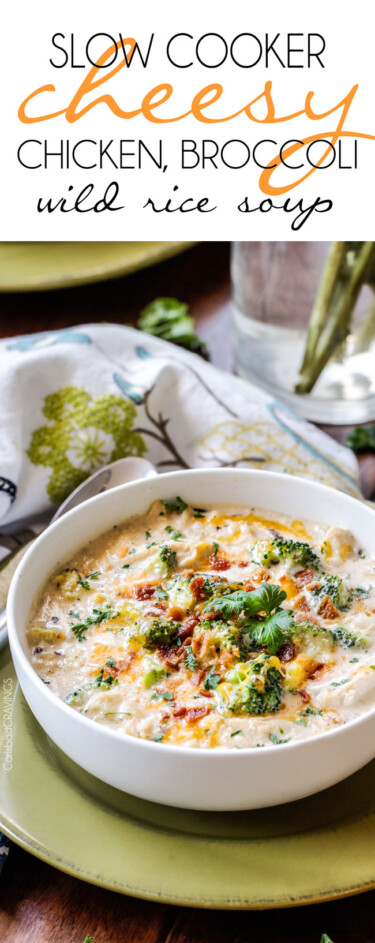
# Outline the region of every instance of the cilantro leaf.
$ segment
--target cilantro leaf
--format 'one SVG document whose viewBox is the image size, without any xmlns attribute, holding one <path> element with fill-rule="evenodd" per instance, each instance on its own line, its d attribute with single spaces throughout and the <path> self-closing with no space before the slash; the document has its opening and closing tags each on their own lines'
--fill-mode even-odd
<svg viewBox="0 0 375 943">
<path fill-rule="evenodd" d="M 214 665 L 212 666 L 209 671 L 203 683 L 203 688 L 208 691 L 216 688 L 220 681 L 220 674 L 215 673 Z"/>
<path fill-rule="evenodd" d="M 238 590 L 224 596 L 215 597 L 204 607 L 203 612 L 214 610 L 221 613 L 222 617 L 227 619 L 236 614 L 239 615 L 243 612 L 249 616 L 254 616 L 263 611 L 270 617 L 272 610 L 279 607 L 281 603 L 286 599 L 286 595 L 285 591 L 280 589 L 280 586 L 263 582 L 257 589 L 249 592 Z"/>
<path fill-rule="evenodd" d="M 92 614 L 82 621 L 75 624 L 71 623 L 70 628 L 73 633 L 78 640 L 80 642 L 86 639 L 86 635 L 84 634 L 88 628 L 95 624 L 100 624 L 104 621 L 116 618 L 119 614 L 119 612 L 110 606 L 107 606 L 102 609 L 98 608 L 94 608 Z M 75 618 L 78 618 L 78 614 L 74 613 L 71 610 L 69 614 Z"/>
<path fill-rule="evenodd" d="M 191 645 L 185 647 L 186 656 L 185 661 L 186 666 L 190 671 L 194 671 L 198 666 L 198 662 L 193 653 Z"/>
<path fill-rule="evenodd" d="M 244 632 L 248 631 L 256 642 L 260 645 L 266 647 L 270 655 L 275 654 L 284 642 L 289 632 L 294 625 L 293 614 L 291 610 L 283 609 L 279 609 L 272 615 L 262 621 L 254 620 L 249 620 L 244 627 Z"/>
<path fill-rule="evenodd" d="M 189 314 L 189 306 L 175 299 L 176 298 L 165 298 L 157 298 L 143 309 L 136 326 L 141 330 L 152 335 L 157 336 L 207 357 L 207 346 L 194 332 L 194 320 Z"/>
<path fill-rule="evenodd" d="M 183 539 L 183 536 L 181 532 L 177 530 L 173 530 L 175 529 L 170 525 L 169 525 L 165 527 L 166 532 L 170 535 L 171 539 L 177 541 Z"/>
<path fill-rule="evenodd" d="M 350 432 L 346 440 L 346 445 L 350 447 L 353 451 L 358 452 L 363 451 L 361 450 L 375 451 L 375 424 L 367 427 L 358 426 Z"/>
</svg>

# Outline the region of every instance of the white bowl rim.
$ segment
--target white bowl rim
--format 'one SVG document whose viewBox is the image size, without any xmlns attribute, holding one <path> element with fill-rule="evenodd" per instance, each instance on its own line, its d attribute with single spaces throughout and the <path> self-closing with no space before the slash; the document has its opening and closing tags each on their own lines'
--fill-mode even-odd
<svg viewBox="0 0 375 943">
<path fill-rule="evenodd" d="M 103 735 L 114 743 L 125 742 L 135 743 L 142 749 L 155 751 L 166 750 L 179 756 L 210 756 L 215 763 L 214 757 L 233 756 L 245 758 L 269 754 L 275 750 L 275 746 L 268 745 L 261 748 L 247 747 L 236 749 L 225 747 L 198 747 L 158 742 L 139 737 L 135 737 L 121 731 L 115 731 L 82 714 L 72 710 L 65 702 L 49 690 L 32 666 L 22 647 L 13 614 L 14 602 L 19 589 L 19 583 L 31 557 L 42 543 L 49 540 L 50 534 L 60 528 L 64 521 L 75 516 L 83 506 L 95 506 L 115 493 L 125 493 L 136 485 L 147 484 L 147 478 L 123 484 L 91 498 L 74 508 L 43 531 L 31 545 L 20 562 L 13 576 L 8 596 L 7 611 L 9 608 L 9 639 L 11 643 L 11 650 L 15 650 L 31 683 L 37 685 L 45 698 L 71 719 L 73 713 L 78 723 L 91 730 L 99 728 Z M 334 491 L 345 504 L 353 505 L 359 504 L 370 513 L 375 513 L 375 509 L 354 497 L 331 487 L 301 476 L 291 476 L 281 473 L 258 469 L 216 468 L 193 468 L 158 474 L 156 480 L 175 481 L 178 476 L 187 475 L 197 477 L 203 474 L 207 475 L 221 476 L 231 472 L 242 477 L 271 477 L 276 484 L 290 478 L 308 488 L 327 495 Z M 285 751 L 294 751 L 311 744 L 317 744 L 331 736 L 337 740 L 346 734 L 349 729 L 360 728 L 375 714 L 375 705 L 363 714 L 337 727 L 304 739 L 280 744 Z M 129 515 L 123 518 L 122 523 L 129 519 Z"/>
</svg>

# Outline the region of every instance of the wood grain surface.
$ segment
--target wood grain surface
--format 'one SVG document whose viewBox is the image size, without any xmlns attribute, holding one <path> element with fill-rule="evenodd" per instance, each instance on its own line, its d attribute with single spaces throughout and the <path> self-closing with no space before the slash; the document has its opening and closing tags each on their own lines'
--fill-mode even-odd
<svg viewBox="0 0 375 943">
<path fill-rule="evenodd" d="M 291 910 L 241 913 L 192 910 L 149 903 L 118 895 L 83 883 L 48 866 L 14 845 L 0 882 L 0 943 L 83 943 L 87 935 L 93 936 L 95 943 L 320 943 L 321 934 L 326 931 L 335 943 L 375 943 L 375 892 L 332 903 Z M 134 323 L 142 307 L 158 295 L 175 296 L 188 302 L 196 319 L 197 332 L 207 341 L 213 363 L 227 370 L 232 370 L 230 307 L 229 246 L 225 243 L 206 243 L 155 267 L 116 281 L 60 291 L 0 296 L 0 337 L 69 326 L 85 322 L 111 321 Z M 375 455 L 364 454 L 360 460 L 363 491 L 367 497 L 375 496 Z M 349 428 L 326 426 L 325 431 L 344 442 Z M 275 868 L 282 867 L 282 862 L 275 861 Z"/>
</svg>

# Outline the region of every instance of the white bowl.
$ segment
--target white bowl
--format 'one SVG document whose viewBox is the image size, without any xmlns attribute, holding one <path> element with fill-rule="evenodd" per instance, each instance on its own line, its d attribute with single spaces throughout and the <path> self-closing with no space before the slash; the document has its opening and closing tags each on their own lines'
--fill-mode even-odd
<svg viewBox="0 0 375 943">
<path fill-rule="evenodd" d="M 340 492 L 309 481 L 285 475 L 251 470 L 208 469 L 175 472 L 124 485 L 94 498 L 68 513 L 43 533 L 29 549 L 13 577 L 8 602 L 9 637 L 13 659 L 22 690 L 32 711 L 45 731 L 64 753 L 91 774 L 119 789 L 145 799 L 174 806 L 202 810 L 241 810 L 275 805 L 307 796 L 328 787 L 355 772 L 374 757 L 375 708 L 359 718 L 326 733 L 293 743 L 256 749 L 194 748 L 151 742 L 110 730 L 78 713 L 56 697 L 40 679 L 30 663 L 27 653 L 26 631 L 31 605 L 42 589 L 50 572 L 68 560 L 86 542 L 132 515 L 146 512 L 155 499 L 167 499 L 180 495 L 192 506 L 234 505 L 253 506 L 287 514 L 291 517 L 347 527 L 371 553 L 375 553 L 375 516 L 370 507 Z"/>
</svg>

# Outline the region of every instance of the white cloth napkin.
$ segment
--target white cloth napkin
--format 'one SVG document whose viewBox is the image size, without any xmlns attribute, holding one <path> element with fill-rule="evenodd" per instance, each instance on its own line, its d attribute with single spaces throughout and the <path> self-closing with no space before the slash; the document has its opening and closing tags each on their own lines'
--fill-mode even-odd
<svg viewBox="0 0 375 943">
<path fill-rule="evenodd" d="M 0 343 L 0 389 L 1 403 L 0 426 L 0 528 L 20 526 L 25 519 L 53 510 L 73 489 L 99 466 L 126 455 L 146 455 L 161 471 L 189 467 L 222 466 L 247 466 L 305 476 L 355 495 L 360 495 L 356 460 L 351 452 L 252 385 L 212 367 L 196 356 L 130 328 L 112 324 L 86 325 L 78 327 L 5 340 Z"/>
</svg>

